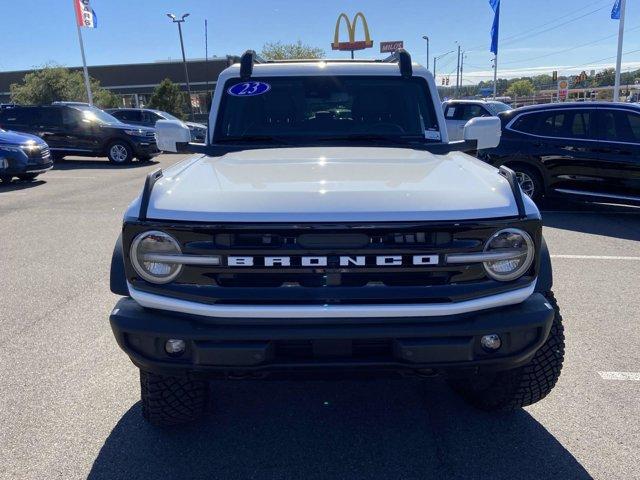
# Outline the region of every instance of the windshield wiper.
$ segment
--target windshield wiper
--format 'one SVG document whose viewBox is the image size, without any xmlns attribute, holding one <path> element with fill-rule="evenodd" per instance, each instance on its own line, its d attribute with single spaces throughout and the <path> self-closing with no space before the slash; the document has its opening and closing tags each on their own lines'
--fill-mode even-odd
<svg viewBox="0 0 640 480">
<path fill-rule="evenodd" d="M 402 145 L 413 144 L 425 144 L 425 138 L 417 135 L 392 135 L 370 134 L 348 134 L 350 135 L 331 136 L 318 138 L 319 141 L 338 141 L 355 142 L 362 141 L 383 142 Z"/>
</svg>

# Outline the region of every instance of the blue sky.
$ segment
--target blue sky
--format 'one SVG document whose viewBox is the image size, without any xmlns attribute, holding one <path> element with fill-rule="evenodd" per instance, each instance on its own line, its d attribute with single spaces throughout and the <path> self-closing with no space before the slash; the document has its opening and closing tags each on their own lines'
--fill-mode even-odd
<svg viewBox="0 0 640 480">
<path fill-rule="evenodd" d="M 426 63 L 426 45 L 421 35 L 429 35 L 431 39 L 431 56 L 455 49 L 457 40 L 467 52 L 464 84 L 487 78 L 491 75 L 489 46 L 492 13 L 487 0 L 339 0 L 226 0 L 91 0 L 99 19 L 99 29 L 93 30 L 83 29 L 88 65 L 98 65 L 178 59 L 180 54 L 176 28 L 164 14 L 191 12 L 184 29 L 186 51 L 189 58 L 204 58 L 204 20 L 209 19 L 209 55 L 239 54 L 248 48 L 259 50 L 266 41 L 302 41 L 325 49 L 329 57 L 344 57 L 346 53 L 330 51 L 336 18 L 341 11 L 351 16 L 361 9 L 367 18 L 375 48 L 356 53 L 360 57 L 379 57 L 377 41 L 404 40 L 405 46 L 420 63 Z M 616 51 L 618 22 L 610 19 L 610 10 L 615 0 L 502 0 L 500 76 L 517 76 L 539 72 L 548 73 L 556 67 L 563 74 L 612 65 Z M 49 63 L 73 66 L 81 64 L 72 0 L 2 0 L 3 23 L 0 62 L 0 71 L 25 69 Z M 625 68 L 640 68 L 640 0 L 627 0 L 627 31 L 624 50 L 631 53 L 624 57 Z M 439 61 L 438 73 L 455 75 L 455 54 Z"/>
</svg>

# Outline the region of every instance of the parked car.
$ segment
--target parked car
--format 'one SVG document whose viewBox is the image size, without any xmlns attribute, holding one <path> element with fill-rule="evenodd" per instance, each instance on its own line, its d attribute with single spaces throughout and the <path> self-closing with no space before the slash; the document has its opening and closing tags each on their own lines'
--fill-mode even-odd
<svg viewBox="0 0 640 480">
<path fill-rule="evenodd" d="M 502 126 L 502 138 L 498 147 L 478 152 L 478 157 L 495 166 L 505 165 L 515 171 L 523 191 L 537 202 L 544 197 L 560 195 L 583 199 L 635 204 L 640 202 L 640 105 L 621 103 L 598 102 L 580 103 L 575 102 L 524 107 L 500 114 Z"/>
<path fill-rule="evenodd" d="M 46 106 L 21 106 L 0 110 L 0 126 L 6 128 L 35 135 L 46 141 L 50 148 L 54 160 L 62 158 L 67 155 L 98 157 L 107 156 L 113 164 L 127 164 L 136 156 L 139 160 L 148 160 L 160 153 L 157 148 L 154 129 L 141 126 L 125 124 L 102 110 L 82 103 L 57 103 Z"/>
<path fill-rule="evenodd" d="M 151 127 L 155 127 L 157 120 L 166 120 L 183 121 L 167 112 L 153 109 L 119 108 L 117 109 L 107 109 L 106 111 L 123 122 L 135 125 L 141 125 Z M 189 129 L 191 133 L 191 141 L 197 143 L 205 143 L 207 132 L 207 126 L 199 123 L 184 121 L 183 122 Z"/>
<path fill-rule="evenodd" d="M 498 101 L 476 100 L 449 100 L 442 103 L 443 107 L 449 140 L 452 141 L 458 141 L 463 139 L 463 133 L 465 124 L 473 118 L 496 116 L 500 113 L 512 109 L 509 105 Z"/>
<path fill-rule="evenodd" d="M 53 165 L 48 145 L 40 138 L 36 136 L 4 130 L 0 129 L 0 179 L 3 183 L 11 181 L 13 177 L 17 177 L 21 180 L 33 180 L 39 175 L 51 169 Z"/>
<path fill-rule="evenodd" d="M 262 63 L 253 51 L 221 73 L 210 113 L 211 140 L 203 145 L 189 143 L 189 130 L 180 122 L 161 120 L 156 124 L 159 147 L 166 151 L 183 151 L 195 154 L 164 171 L 150 172 L 138 199 L 127 210 L 111 263 L 111 290 L 122 297 L 111 311 L 110 323 L 118 344 L 140 370 L 142 415 L 153 424 L 169 425 L 196 420 L 208 409 L 209 379 L 257 378 L 318 372 L 417 375 L 444 374 L 455 391 L 472 404 L 486 410 L 511 410 L 540 401 L 554 388 L 563 364 L 564 340 L 561 315 L 553 295 L 550 256 L 543 240 L 541 215 L 532 200 L 522 194 L 510 169 L 493 169 L 465 152 L 499 144 L 500 122 L 497 118 L 475 118 L 465 126 L 465 142 L 449 142 L 433 75 L 401 49 L 386 62 L 354 61 L 285 63 Z M 348 116 L 333 114 L 337 105 L 350 111 Z"/>
</svg>

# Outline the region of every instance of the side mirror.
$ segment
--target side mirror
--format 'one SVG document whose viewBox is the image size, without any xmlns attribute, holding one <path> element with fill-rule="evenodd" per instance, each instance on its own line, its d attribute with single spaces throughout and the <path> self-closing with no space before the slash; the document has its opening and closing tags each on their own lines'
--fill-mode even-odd
<svg viewBox="0 0 640 480">
<path fill-rule="evenodd" d="M 468 121 L 464 128 L 464 140 L 477 140 L 477 149 L 479 150 L 497 147 L 499 145 L 501 136 L 501 120 L 497 117 L 477 117 Z"/>
<path fill-rule="evenodd" d="M 155 125 L 157 142 L 157 146 L 159 150 L 169 152 L 180 152 L 179 144 L 188 144 L 191 139 L 190 129 L 182 122 L 175 120 L 158 120 Z"/>
</svg>

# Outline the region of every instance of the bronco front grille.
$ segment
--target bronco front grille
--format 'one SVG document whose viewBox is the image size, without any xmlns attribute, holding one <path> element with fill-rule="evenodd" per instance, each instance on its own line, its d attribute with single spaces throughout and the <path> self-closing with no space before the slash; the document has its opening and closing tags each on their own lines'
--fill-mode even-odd
<svg viewBox="0 0 640 480">
<path fill-rule="evenodd" d="M 487 279 L 482 263 L 446 264 L 445 257 L 449 253 L 481 252 L 487 239 L 499 229 L 517 225 L 530 231 L 533 238 L 540 239 L 540 226 L 537 220 L 503 220 L 490 222 L 461 222 L 453 224 L 428 224 L 286 225 L 196 225 L 133 223 L 125 225 L 124 245 L 126 257 L 132 240 L 138 233 L 151 228 L 164 230 L 179 241 L 184 255 L 219 255 L 222 263 L 217 266 L 185 265 L 179 277 L 168 285 L 152 285 L 138 278 L 131 266 L 127 265 L 127 276 L 136 288 L 169 296 L 210 303 L 237 304 L 369 304 L 449 302 L 469 299 L 521 287 L 532 280 L 533 271 L 518 281 L 505 284 Z M 302 257 L 322 258 L 323 265 L 302 265 Z M 251 259 L 251 264 L 240 266 L 230 260 L 238 257 Z M 415 257 L 433 256 L 437 261 L 428 263 L 414 262 Z M 380 257 L 393 258 L 393 264 L 378 264 Z M 281 261 L 267 262 L 267 258 L 287 259 L 286 265 Z M 343 257 L 350 257 L 350 262 L 341 263 Z M 357 258 L 365 260 L 356 264 Z"/>
</svg>

